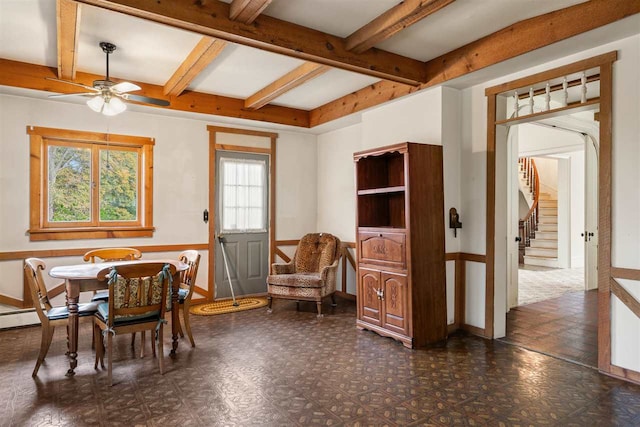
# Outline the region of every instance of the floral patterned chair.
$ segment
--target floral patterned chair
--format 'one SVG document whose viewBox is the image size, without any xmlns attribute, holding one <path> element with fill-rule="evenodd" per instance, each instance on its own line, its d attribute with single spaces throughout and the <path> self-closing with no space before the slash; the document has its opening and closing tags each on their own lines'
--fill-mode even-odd
<svg viewBox="0 0 640 427">
<path fill-rule="evenodd" d="M 151 331 L 152 341 L 157 342 L 160 373 L 164 374 L 163 333 L 164 318 L 167 305 L 167 295 L 171 286 L 171 282 L 176 270 L 173 265 L 160 262 L 152 262 L 144 264 L 121 265 L 116 267 L 107 267 L 98 273 L 98 280 L 106 281 L 109 288 L 109 301 L 100 303 L 94 316 L 94 325 L 96 348 L 95 369 L 99 364 L 104 367 L 104 345 L 106 340 L 108 384 L 112 386 L 113 337 L 117 335 L 131 333 L 139 331 Z M 154 356 L 157 355 L 153 346 Z"/>
<path fill-rule="evenodd" d="M 272 263 L 272 274 L 267 277 L 268 298 L 269 306 L 268 311 L 272 313 L 272 303 L 274 298 L 290 299 L 298 301 L 316 301 L 318 317 L 322 317 L 322 299 L 327 296 L 332 296 L 332 306 L 335 306 L 336 275 L 341 254 L 341 241 L 336 237 L 327 233 L 312 233 L 306 235 L 300 240 L 292 261 L 288 263 Z"/>
</svg>

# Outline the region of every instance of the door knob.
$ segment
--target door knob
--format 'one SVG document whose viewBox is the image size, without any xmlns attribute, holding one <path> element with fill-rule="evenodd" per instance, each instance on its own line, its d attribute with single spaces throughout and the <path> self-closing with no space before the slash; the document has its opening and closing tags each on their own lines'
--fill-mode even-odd
<svg viewBox="0 0 640 427">
<path fill-rule="evenodd" d="M 522 241 L 522 238 L 520 237 L 515 237 L 515 241 L 518 242 Z"/>
</svg>

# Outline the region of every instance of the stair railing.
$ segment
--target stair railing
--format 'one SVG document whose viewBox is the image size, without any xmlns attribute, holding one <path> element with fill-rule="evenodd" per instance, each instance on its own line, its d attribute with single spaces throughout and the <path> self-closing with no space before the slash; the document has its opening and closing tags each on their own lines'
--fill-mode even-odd
<svg viewBox="0 0 640 427">
<path fill-rule="evenodd" d="M 523 258 L 526 247 L 530 247 L 530 240 L 535 237 L 535 232 L 538 228 L 539 214 L 538 202 L 539 200 L 539 175 L 534 160 L 528 157 L 523 157 L 519 159 L 520 169 L 524 174 L 524 179 L 532 194 L 533 202 L 525 218 L 519 220 L 519 249 Z"/>
</svg>

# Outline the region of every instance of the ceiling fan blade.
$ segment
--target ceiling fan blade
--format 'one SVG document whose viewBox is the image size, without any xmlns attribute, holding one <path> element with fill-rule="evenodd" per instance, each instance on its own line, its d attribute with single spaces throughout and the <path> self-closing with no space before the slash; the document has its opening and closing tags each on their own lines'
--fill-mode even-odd
<svg viewBox="0 0 640 427">
<path fill-rule="evenodd" d="M 99 92 L 98 90 L 93 87 L 82 84 L 64 80 L 59 79 L 55 78 L 45 77 L 46 80 L 49 80 L 58 82 L 72 85 L 84 88 L 95 92 Z"/>
<path fill-rule="evenodd" d="M 57 94 L 50 95 L 47 97 L 52 98 L 58 98 L 76 96 L 92 96 L 90 97 L 96 96 L 96 93 L 80 92 L 82 93 Z"/>
<path fill-rule="evenodd" d="M 142 90 L 140 89 L 142 88 L 135 84 L 128 82 L 121 82 L 111 87 L 111 90 L 113 90 L 120 93 L 124 93 L 133 91 Z"/>
<path fill-rule="evenodd" d="M 152 98 L 140 95 L 130 94 L 124 93 L 126 94 L 119 95 L 124 99 L 138 102 L 152 104 L 160 106 L 168 106 L 170 105 L 169 101 L 164 100 L 160 99 Z"/>
</svg>

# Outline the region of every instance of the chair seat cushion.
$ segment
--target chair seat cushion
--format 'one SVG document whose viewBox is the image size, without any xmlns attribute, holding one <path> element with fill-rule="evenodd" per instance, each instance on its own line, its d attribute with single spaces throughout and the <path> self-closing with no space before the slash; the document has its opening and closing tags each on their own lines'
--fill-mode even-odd
<svg viewBox="0 0 640 427">
<path fill-rule="evenodd" d="M 321 279 L 320 273 L 295 273 L 293 274 L 273 275 L 269 275 L 266 282 L 271 285 L 306 288 L 321 288 L 324 284 Z"/>
<path fill-rule="evenodd" d="M 179 303 L 183 303 L 187 296 L 189 291 L 188 289 L 179 289 L 178 294 L 179 299 Z"/>
<path fill-rule="evenodd" d="M 127 323 L 140 323 L 153 320 L 158 318 L 158 311 L 152 311 L 138 315 L 116 318 L 114 323 L 117 325 Z M 109 302 L 103 302 L 98 305 L 96 315 L 99 319 L 106 323 L 109 317 Z"/>
<path fill-rule="evenodd" d="M 68 318 L 69 314 L 68 310 L 66 306 L 60 306 L 58 307 L 53 307 L 52 309 L 48 310 L 46 314 L 49 320 L 56 320 Z M 87 316 L 93 315 L 97 311 L 98 307 L 98 302 L 91 302 L 89 303 L 78 304 L 78 315 L 82 317 Z"/>
<path fill-rule="evenodd" d="M 108 301 L 109 297 L 109 292 L 108 290 L 104 290 L 95 293 L 91 300 L 93 302 L 97 301 L 100 302 Z"/>
</svg>

